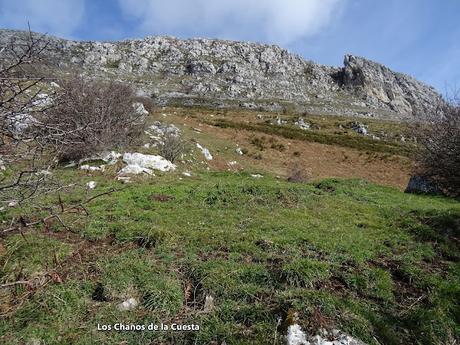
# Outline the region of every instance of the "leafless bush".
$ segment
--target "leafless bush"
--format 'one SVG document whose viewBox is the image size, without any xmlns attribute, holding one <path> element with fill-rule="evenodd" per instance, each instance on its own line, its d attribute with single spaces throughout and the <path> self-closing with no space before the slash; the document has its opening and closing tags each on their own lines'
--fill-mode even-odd
<svg viewBox="0 0 460 345">
<path fill-rule="evenodd" d="M 288 174 L 287 181 L 297 183 L 304 183 L 309 181 L 311 177 L 311 173 L 309 169 L 304 168 L 301 164 L 297 163 L 293 163 L 289 168 Z"/>
<path fill-rule="evenodd" d="M 60 87 L 50 86 L 50 82 L 56 80 L 47 68 L 43 56 L 50 42 L 43 37 L 29 31 L 27 36 L 19 34 L 5 44 L 0 41 L 0 205 L 23 206 L 26 202 L 35 209 L 48 215 L 40 219 L 23 209 L 24 214 L 19 216 L 13 215 L 9 220 L 6 229 L 0 230 L 1 236 L 41 223 L 46 227 L 51 220 L 56 220 L 69 230 L 61 216 L 68 213 L 77 213 L 88 214 L 84 205 L 99 197 L 115 191 L 104 192 L 79 202 L 69 205 L 64 204 L 59 194 L 72 192 L 78 187 L 74 184 L 64 185 L 54 175 L 53 169 L 61 159 L 69 157 L 78 158 L 92 152 L 115 146 L 126 145 L 138 137 L 141 131 L 144 114 L 133 102 L 138 101 L 129 87 L 120 84 L 89 81 L 77 78 L 66 81 L 59 81 Z M 51 204 L 48 199 L 33 199 L 44 194 L 56 196 L 58 204 Z"/>
<path fill-rule="evenodd" d="M 47 125 L 38 127 L 40 132 L 39 137 L 45 139 L 43 145 L 52 146 L 60 161 L 77 160 L 92 154 L 113 148 L 126 146 L 131 144 L 139 138 L 144 126 L 144 114 L 137 112 L 134 106 L 135 95 L 132 89 L 127 85 L 115 82 L 106 82 L 98 80 L 88 80 L 81 77 L 74 77 L 60 82 L 60 87 L 55 106 L 43 113 L 40 122 Z"/>
<path fill-rule="evenodd" d="M 412 128 L 413 135 L 417 138 L 419 149 L 416 153 L 415 158 L 417 164 L 415 173 L 419 175 L 427 177 L 434 181 L 449 195 L 460 196 L 460 97 L 455 97 L 450 102 L 439 105 L 436 112 L 427 118 L 426 122 L 415 124 Z"/>
<path fill-rule="evenodd" d="M 160 155 L 168 160 L 172 162 L 176 161 L 186 150 L 186 146 L 183 140 L 180 135 L 173 133 L 167 133 L 162 136 L 162 140 L 158 143 L 158 147 Z"/>
<path fill-rule="evenodd" d="M 14 38 L 0 46 L 0 202 L 11 200 L 20 201 L 29 198 L 43 189 L 44 183 L 51 175 L 47 172 L 55 162 L 52 157 L 43 155 L 44 149 L 39 143 L 35 132 L 31 130 L 32 125 L 36 120 L 36 115 L 46 110 L 47 106 L 41 98 L 42 91 L 41 87 L 44 79 L 41 74 L 46 66 L 42 54 L 47 48 L 49 43 L 43 36 L 35 35 L 29 30 L 27 36 Z M 14 165 L 14 169 L 10 168 Z"/>
<path fill-rule="evenodd" d="M 113 82 L 91 81 L 78 78 L 57 81 L 60 86 L 50 93 L 50 81 L 56 81 L 47 66 L 43 57 L 50 43 L 45 36 L 34 34 L 30 30 L 28 35 L 17 35 L 9 41 L 0 45 L 0 204 L 13 200 L 20 203 L 42 193 L 49 193 L 63 187 L 55 181 L 52 171 L 59 160 L 78 159 L 95 152 L 118 146 L 126 146 L 139 137 L 143 127 L 143 114 L 135 109 L 132 103 L 140 101 L 129 87 Z"/>
</svg>

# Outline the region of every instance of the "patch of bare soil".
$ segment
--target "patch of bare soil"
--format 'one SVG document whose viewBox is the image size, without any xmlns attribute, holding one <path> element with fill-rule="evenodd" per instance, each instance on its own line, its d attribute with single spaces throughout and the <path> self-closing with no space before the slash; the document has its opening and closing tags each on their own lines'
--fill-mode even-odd
<svg viewBox="0 0 460 345">
<path fill-rule="evenodd" d="M 237 167 L 261 170 L 286 178 L 291 175 L 290 167 L 299 166 L 308 171 L 312 179 L 332 178 L 361 178 L 379 184 L 396 187 L 402 190 L 406 187 L 409 179 L 412 162 L 408 158 L 381 153 L 365 152 L 350 148 L 296 140 L 289 140 L 279 136 L 229 128 L 222 128 L 205 125 L 200 125 L 198 117 L 178 117 L 171 116 L 168 120 L 175 120 L 179 123 L 191 128 L 199 127 L 201 131 L 218 139 L 228 141 L 233 153 L 237 145 L 248 150 L 248 154 L 233 157 L 238 161 Z M 228 161 L 216 154 L 215 159 L 208 164 L 215 170 L 229 170 Z M 267 146 L 262 150 L 254 144 L 254 137 L 264 137 L 268 141 L 276 141 L 277 147 Z M 283 150 L 278 149 L 283 146 Z"/>
</svg>

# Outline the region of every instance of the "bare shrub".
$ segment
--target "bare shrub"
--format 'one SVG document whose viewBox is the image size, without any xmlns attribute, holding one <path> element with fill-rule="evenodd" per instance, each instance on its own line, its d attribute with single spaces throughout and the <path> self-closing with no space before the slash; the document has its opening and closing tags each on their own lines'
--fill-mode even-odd
<svg viewBox="0 0 460 345">
<path fill-rule="evenodd" d="M 20 211 L 20 216 L 14 214 L 0 226 L 2 235 L 13 233 L 38 224 L 44 224 L 46 228 L 52 221 L 57 221 L 67 229 L 70 229 L 61 217 L 65 214 L 74 213 L 89 214 L 84 205 L 101 196 L 114 192 L 113 190 L 73 202 L 71 205 L 65 205 L 59 193 L 70 193 L 79 187 L 75 184 L 64 185 L 54 173 L 53 168 L 58 164 L 58 159 L 81 147 L 89 138 L 95 138 L 96 144 L 92 146 L 102 147 L 110 140 L 117 143 L 130 141 L 136 132 L 138 115 L 134 113 L 133 105 L 129 102 L 130 110 L 124 101 L 131 98 L 131 93 L 126 88 L 116 87 L 109 84 L 85 83 L 75 83 L 69 88 L 70 82 L 60 81 L 61 87 L 52 86 L 59 91 L 54 92 L 50 86 L 50 81 L 56 81 L 47 65 L 42 53 L 46 50 L 50 42 L 42 35 L 35 34 L 30 31 L 25 34 L 17 34 L 8 41 L 0 39 L 0 207 L 7 205 L 16 207 L 31 206 Z M 115 123 L 119 137 L 113 135 L 110 139 L 101 128 L 105 126 L 113 127 Z M 57 196 L 57 204 L 50 203 L 48 198 L 36 199 L 43 194 Z M 101 116 L 101 114 L 115 114 L 115 116 Z M 122 114 L 128 114 L 127 118 L 122 118 Z M 122 101 L 115 100 L 118 96 Z M 43 214 L 47 216 L 38 219 Z"/>
<path fill-rule="evenodd" d="M 51 145 L 58 154 L 59 160 L 64 161 L 80 159 L 92 154 L 117 147 L 124 147 L 133 143 L 139 138 L 144 127 L 144 114 L 137 112 L 134 106 L 135 94 L 129 86 L 112 81 L 90 80 L 79 77 L 74 77 L 70 79 L 61 81 L 58 95 L 55 106 L 48 110 L 40 120 L 47 125 L 39 128 L 41 137 L 48 139 L 45 144 Z"/>
<path fill-rule="evenodd" d="M 304 168 L 301 164 L 297 163 L 293 163 L 289 168 L 288 174 L 287 181 L 297 183 L 304 183 L 309 181 L 311 177 L 311 173 L 309 169 Z"/>
<path fill-rule="evenodd" d="M 167 133 L 162 136 L 162 140 L 158 143 L 158 147 L 160 155 L 171 162 L 176 161 L 186 150 L 186 145 L 181 136 L 177 134 L 171 133 Z"/>
<path fill-rule="evenodd" d="M 14 37 L 0 46 L 0 201 L 2 202 L 14 200 L 18 202 L 28 199 L 44 189 L 45 183 L 51 176 L 47 171 L 56 163 L 52 156 L 43 154 L 45 149 L 39 142 L 35 132 L 31 130 L 32 124 L 36 123 L 36 117 L 50 106 L 43 102 L 43 92 L 42 88 L 44 79 L 42 75 L 46 72 L 46 66 L 42 53 L 47 49 L 49 42 L 41 35 L 34 34 L 30 31 L 20 37 Z"/>
<path fill-rule="evenodd" d="M 415 155 L 416 167 L 415 174 L 429 178 L 434 181 L 448 194 L 454 196 L 460 196 L 460 99 L 456 97 L 448 103 L 442 103 L 437 107 L 437 111 L 429 116 L 426 122 L 421 122 L 412 126 L 412 133 L 416 137 L 419 149 L 417 150 Z"/>
</svg>

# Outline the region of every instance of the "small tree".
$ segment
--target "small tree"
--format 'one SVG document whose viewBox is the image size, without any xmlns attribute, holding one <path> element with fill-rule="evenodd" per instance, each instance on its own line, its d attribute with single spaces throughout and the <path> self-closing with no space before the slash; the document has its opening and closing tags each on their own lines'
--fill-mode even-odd
<svg viewBox="0 0 460 345">
<path fill-rule="evenodd" d="M 55 106 L 43 113 L 40 122 L 47 125 L 38 127 L 40 133 L 39 137 L 44 138 L 44 145 L 51 145 L 58 154 L 59 160 L 65 161 L 81 159 L 95 153 L 118 147 L 123 147 L 131 144 L 139 138 L 144 127 L 145 114 L 136 110 L 135 103 L 136 99 L 133 89 L 127 85 L 111 81 L 89 80 L 82 77 L 75 77 L 60 82 L 60 87 Z"/>
<path fill-rule="evenodd" d="M 415 173 L 422 176 L 427 177 L 435 182 L 448 194 L 454 196 L 460 196 L 460 99 L 456 96 L 453 100 L 439 105 L 436 112 L 427 118 L 426 122 L 416 124 L 413 128 L 413 132 L 418 142 L 419 149 L 416 153 L 415 158 L 417 164 Z"/>
</svg>

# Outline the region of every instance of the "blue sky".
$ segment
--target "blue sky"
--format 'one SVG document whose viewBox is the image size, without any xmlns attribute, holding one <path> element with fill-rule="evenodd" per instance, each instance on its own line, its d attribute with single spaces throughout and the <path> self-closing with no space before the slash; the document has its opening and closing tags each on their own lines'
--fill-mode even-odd
<svg viewBox="0 0 460 345">
<path fill-rule="evenodd" d="M 150 35 L 170 35 L 184 38 L 203 37 L 253 41 L 277 44 L 316 62 L 331 65 L 341 66 L 344 54 L 349 53 L 365 57 L 384 64 L 397 71 L 407 73 L 437 88 L 440 92 L 445 93 L 460 86 L 460 0 L 235 0 L 14 0 L 0 0 L 0 28 L 25 29 L 29 20 L 33 31 L 44 32 L 66 38 L 88 40 L 114 40 L 128 38 L 140 38 Z"/>
</svg>

